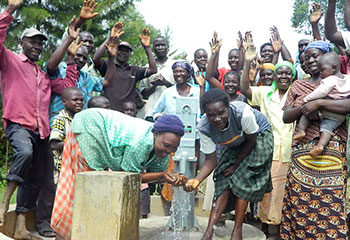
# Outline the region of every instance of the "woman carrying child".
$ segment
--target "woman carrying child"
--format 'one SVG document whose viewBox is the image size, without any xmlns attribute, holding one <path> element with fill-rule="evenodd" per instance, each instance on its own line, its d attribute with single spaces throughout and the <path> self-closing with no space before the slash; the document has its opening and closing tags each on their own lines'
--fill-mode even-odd
<svg viewBox="0 0 350 240">
<path fill-rule="evenodd" d="M 283 119 L 285 123 L 291 123 L 297 121 L 295 133 L 299 132 L 299 120 L 303 113 L 310 119 L 318 119 L 316 120 L 311 120 L 309 125 L 305 131 L 305 137 L 292 141 L 291 165 L 286 186 L 282 212 L 281 239 L 328 239 L 330 238 L 347 239 L 347 231 L 345 210 L 345 194 L 346 184 L 345 180 L 346 172 L 345 144 L 347 135 L 345 125 L 343 124 L 335 130 L 330 140 L 320 155 L 313 159 L 308 152 L 317 145 L 320 134 L 320 129 L 317 111 L 324 110 L 345 115 L 350 112 L 349 106 L 350 104 L 349 99 L 342 100 L 318 99 L 305 104 L 303 99 L 320 85 L 321 79 L 320 70 L 318 66 L 318 62 L 321 56 L 326 53 L 331 51 L 331 47 L 329 43 L 322 41 L 316 41 L 309 44 L 305 49 L 305 60 L 312 78 L 295 81 L 289 91 L 284 109 Z"/>
</svg>

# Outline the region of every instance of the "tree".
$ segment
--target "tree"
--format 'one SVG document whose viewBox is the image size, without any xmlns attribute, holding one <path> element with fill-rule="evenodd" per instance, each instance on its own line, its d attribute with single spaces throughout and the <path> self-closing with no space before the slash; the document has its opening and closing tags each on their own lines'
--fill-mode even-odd
<svg viewBox="0 0 350 240">
<path fill-rule="evenodd" d="M 21 34 L 25 28 L 34 27 L 45 33 L 49 39 L 46 43 L 45 50 L 40 62 L 46 61 L 57 46 L 61 39 L 65 29 L 73 15 L 78 17 L 82 6 L 83 0 L 52 0 L 48 1 L 38 0 L 26 0 L 20 10 L 15 13 L 15 18 L 9 28 L 8 35 L 5 44 L 5 46 L 14 51 L 20 51 L 19 42 Z M 150 25 L 146 25 L 144 18 L 136 9 L 133 3 L 141 0 L 120 0 L 116 1 L 110 0 L 100 0 L 96 11 L 100 14 L 80 27 L 82 31 L 90 31 L 95 37 L 95 47 L 99 46 L 104 40 L 113 25 L 117 21 L 124 21 L 125 34 L 122 36 L 122 40 L 127 41 L 132 45 L 134 50 L 130 62 L 132 64 L 145 65 L 147 61 L 146 56 L 139 41 L 139 35 L 143 27 L 149 27 L 153 37 L 161 32 Z M 0 9 L 6 9 L 7 1 L 0 2 Z"/>
<path fill-rule="evenodd" d="M 328 4 L 328 0 L 296 0 L 294 1 L 293 10 L 293 14 L 291 19 L 292 23 L 292 27 L 294 27 L 298 33 L 312 34 L 311 30 L 311 26 L 309 20 L 310 13 L 309 11 L 313 3 L 319 3 L 321 6 L 324 12 L 326 12 L 326 9 Z M 335 15 L 338 23 L 337 25 L 339 29 L 344 29 L 345 27 L 344 16 L 344 0 L 338 0 L 337 2 L 337 6 Z M 323 23 L 320 22 L 320 26 L 321 32 L 323 29 Z"/>
</svg>

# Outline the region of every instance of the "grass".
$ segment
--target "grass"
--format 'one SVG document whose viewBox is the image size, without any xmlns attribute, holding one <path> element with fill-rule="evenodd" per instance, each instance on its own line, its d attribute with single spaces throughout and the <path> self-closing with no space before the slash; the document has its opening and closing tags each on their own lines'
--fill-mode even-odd
<svg viewBox="0 0 350 240">
<path fill-rule="evenodd" d="M 0 201 L 2 201 L 5 192 L 6 186 L 6 180 L 4 179 L 4 175 L 5 177 L 7 171 L 5 167 L 4 166 L 0 168 Z M 10 202 L 10 204 L 14 204 L 16 203 L 16 199 L 17 189 L 14 194 L 12 196 Z"/>
</svg>

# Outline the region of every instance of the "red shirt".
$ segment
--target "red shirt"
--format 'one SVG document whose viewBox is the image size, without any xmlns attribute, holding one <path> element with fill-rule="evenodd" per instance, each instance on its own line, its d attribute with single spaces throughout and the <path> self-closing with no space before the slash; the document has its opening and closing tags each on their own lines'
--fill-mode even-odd
<svg viewBox="0 0 350 240">
<path fill-rule="evenodd" d="M 350 67 L 349 58 L 347 56 L 343 56 L 339 55 L 339 56 L 341 60 L 341 65 L 340 69 L 341 73 L 346 74 L 350 74 Z"/>
<path fill-rule="evenodd" d="M 5 11 L 0 14 L 0 60 L 1 82 L 1 88 L 3 104 L 3 110 L 4 128 L 6 128 L 8 120 L 19 124 L 24 127 L 33 131 L 38 127 L 41 139 L 43 139 L 49 136 L 50 132 L 49 123 L 49 108 L 51 91 L 57 94 L 61 94 L 63 90 L 67 87 L 75 86 L 75 82 L 79 74 L 77 70 L 76 64 L 69 65 L 67 69 L 67 74 L 65 78 L 50 79 L 46 72 L 42 71 L 39 65 L 29 60 L 25 55 L 21 54 L 17 55 L 3 46 L 6 37 L 7 29 L 14 18 Z"/>
</svg>

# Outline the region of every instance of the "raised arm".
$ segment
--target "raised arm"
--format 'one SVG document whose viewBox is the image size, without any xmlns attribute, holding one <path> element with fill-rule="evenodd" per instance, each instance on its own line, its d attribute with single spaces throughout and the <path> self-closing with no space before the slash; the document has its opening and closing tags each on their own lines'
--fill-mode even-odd
<svg viewBox="0 0 350 240">
<path fill-rule="evenodd" d="M 237 46 L 239 50 L 239 55 L 238 70 L 242 69 L 244 65 L 245 57 L 245 50 L 243 46 L 243 38 L 241 32 L 239 31 L 238 33 Z"/>
<path fill-rule="evenodd" d="M 107 49 L 109 57 L 108 60 L 108 65 L 107 72 L 104 79 L 103 84 L 104 87 L 112 86 L 113 81 L 115 72 L 115 59 L 117 52 L 117 43 L 115 38 L 109 38 L 109 42 L 105 46 Z"/>
<path fill-rule="evenodd" d="M 312 28 L 313 36 L 314 40 L 322 40 L 322 38 L 319 29 L 318 25 L 319 21 L 321 18 L 323 14 L 323 12 L 321 9 L 321 5 L 317 3 L 315 3 L 312 5 L 312 9 L 310 11 L 310 21 Z"/>
<path fill-rule="evenodd" d="M 343 11 L 345 11 L 344 16 L 345 24 L 349 32 L 350 30 L 350 0 L 345 0 L 344 6 L 345 10 Z"/>
<path fill-rule="evenodd" d="M 5 10 L 8 14 L 12 15 L 17 9 L 19 9 L 23 2 L 23 0 L 8 0 L 8 4 Z"/>
<path fill-rule="evenodd" d="M 68 35 L 62 43 L 55 51 L 51 56 L 48 61 L 47 64 L 47 72 L 50 76 L 54 75 L 57 70 L 57 68 L 59 64 L 62 60 L 63 59 L 66 52 L 71 43 L 76 39 L 78 39 L 75 41 L 79 42 L 79 38 L 77 38 L 80 30 L 79 28 L 75 30 L 75 25 L 76 19 L 74 15 L 69 24 L 68 33 Z M 83 43 L 80 43 L 80 47 Z"/>
<path fill-rule="evenodd" d="M 336 0 L 329 0 L 328 2 L 328 6 L 325 19 L 325 34 L 327 39 L 336 45 L 338 45 L 345 48 L 345 46 L 343 38 L 341 32 L 337 30 L 336 22 L 335 17 Z"/>
<path fill-rule="evenodd" d="M 288 49 L 285 45 L 283 41 L 281 39 L 280 34 L 276 26 L 274 26 L 270 29 L 273 37 L 272 36 L 272 41 L 271 43 L 275 52 L 278 51 L 276 52 L 280 51 L 281 53 L 282 59 L 286 61 L 290 61 L 292 58 L 290 53 Z M 278 55 L 277 57 L 277 61 L 276 64 L 278 61 Z M 273 61 L 274 63 L 274 60 Z"/>
<path fill-rule="evenodd" d="M 222 40 L 221 39 L 219 40 L 216 32 L 214 32 L 214 36 L 211 42 L 210 41 L 211 53 L 212 53 L 208 61 L 208 64 L 206 70 L 206 79 L 212 87 L 217 88 L 221 88 L 221 84 L 219 80 L 214 77 L 216 76 L 214 76 L 217 70 L 218 66 L 218 62 L 220 50 L 222 44 Z"/>
<path fill-rule="evenodd" d="M 60 78 L 53 79 L 51 82 L 51 87 L 53 92 L 57 94 L 62 94 L 63 90 L 68 87 L 74 87 L 76 82 L 79 75 L 79 73 L 77 69 L 77 66 L 74 61 L 74 57 L 76 53 L 80 46 L 74 41 L 69 47 L 67 51 L 68 55 L 67 60 L 67 66 L 66 75 L 64 79 Z"/>
<path fill-rule="evenodd" d="M 140 41 L 142 45 L 143 46 L 147 56 L 149 66 L 146 72 L 146 77 L 148 77 L 152 75 L 153 74 L 157 73 L 157 68 L 156 63 L 154 57 L 150 48 L 150 30 L 146 28 L 145 27 L 142 31 L 141 35 L 139 35 Z"/>
<path fill-rule="evenodd" d="M 93 0 L 86 0 L 83 2 L 83 6 L 80 13 L 79 17 L 75 23 L 75 29 L 76 29 L 80 28 L 83 23 L 88 20 L 93 18 L 99 14 L 100 13 L 94 12 L 96 8 L 99 5 Z"/>
<path fill-rule="evenodd" d="M 115 38 L 117 41 L 121 37 L 124 32 L 122 31 L 123 27 L 123 23 L 121 22 L 116 22 L 112 28 L 110 36 L 108 36 L 106 40 L 102 43 L 100 47 L 98 48 L 93 57 L 93 61 L 96 67 L 96 68 L 100 68 L 103 62 L 102 58 L 106 50 L 106 45 L 109 41 L 109 38 Z"/>
<path fill-rule="evenodd" d="M 255 46 L 253 45 L 253 41 L 251 35 L 252 34 L 250 34 L 246 36 L 246 40 L 245 44 L 246 48 L 245 53 L 245 60 L 244 64 L 243 71 L 240 82 L 240 90 L 247 98 L 251 100 L 252 98 L 252 91 L 250 87 L 250 80 L 249 75 L 252 61 L 257 58 L 257 54 Z"/>
</svg>

